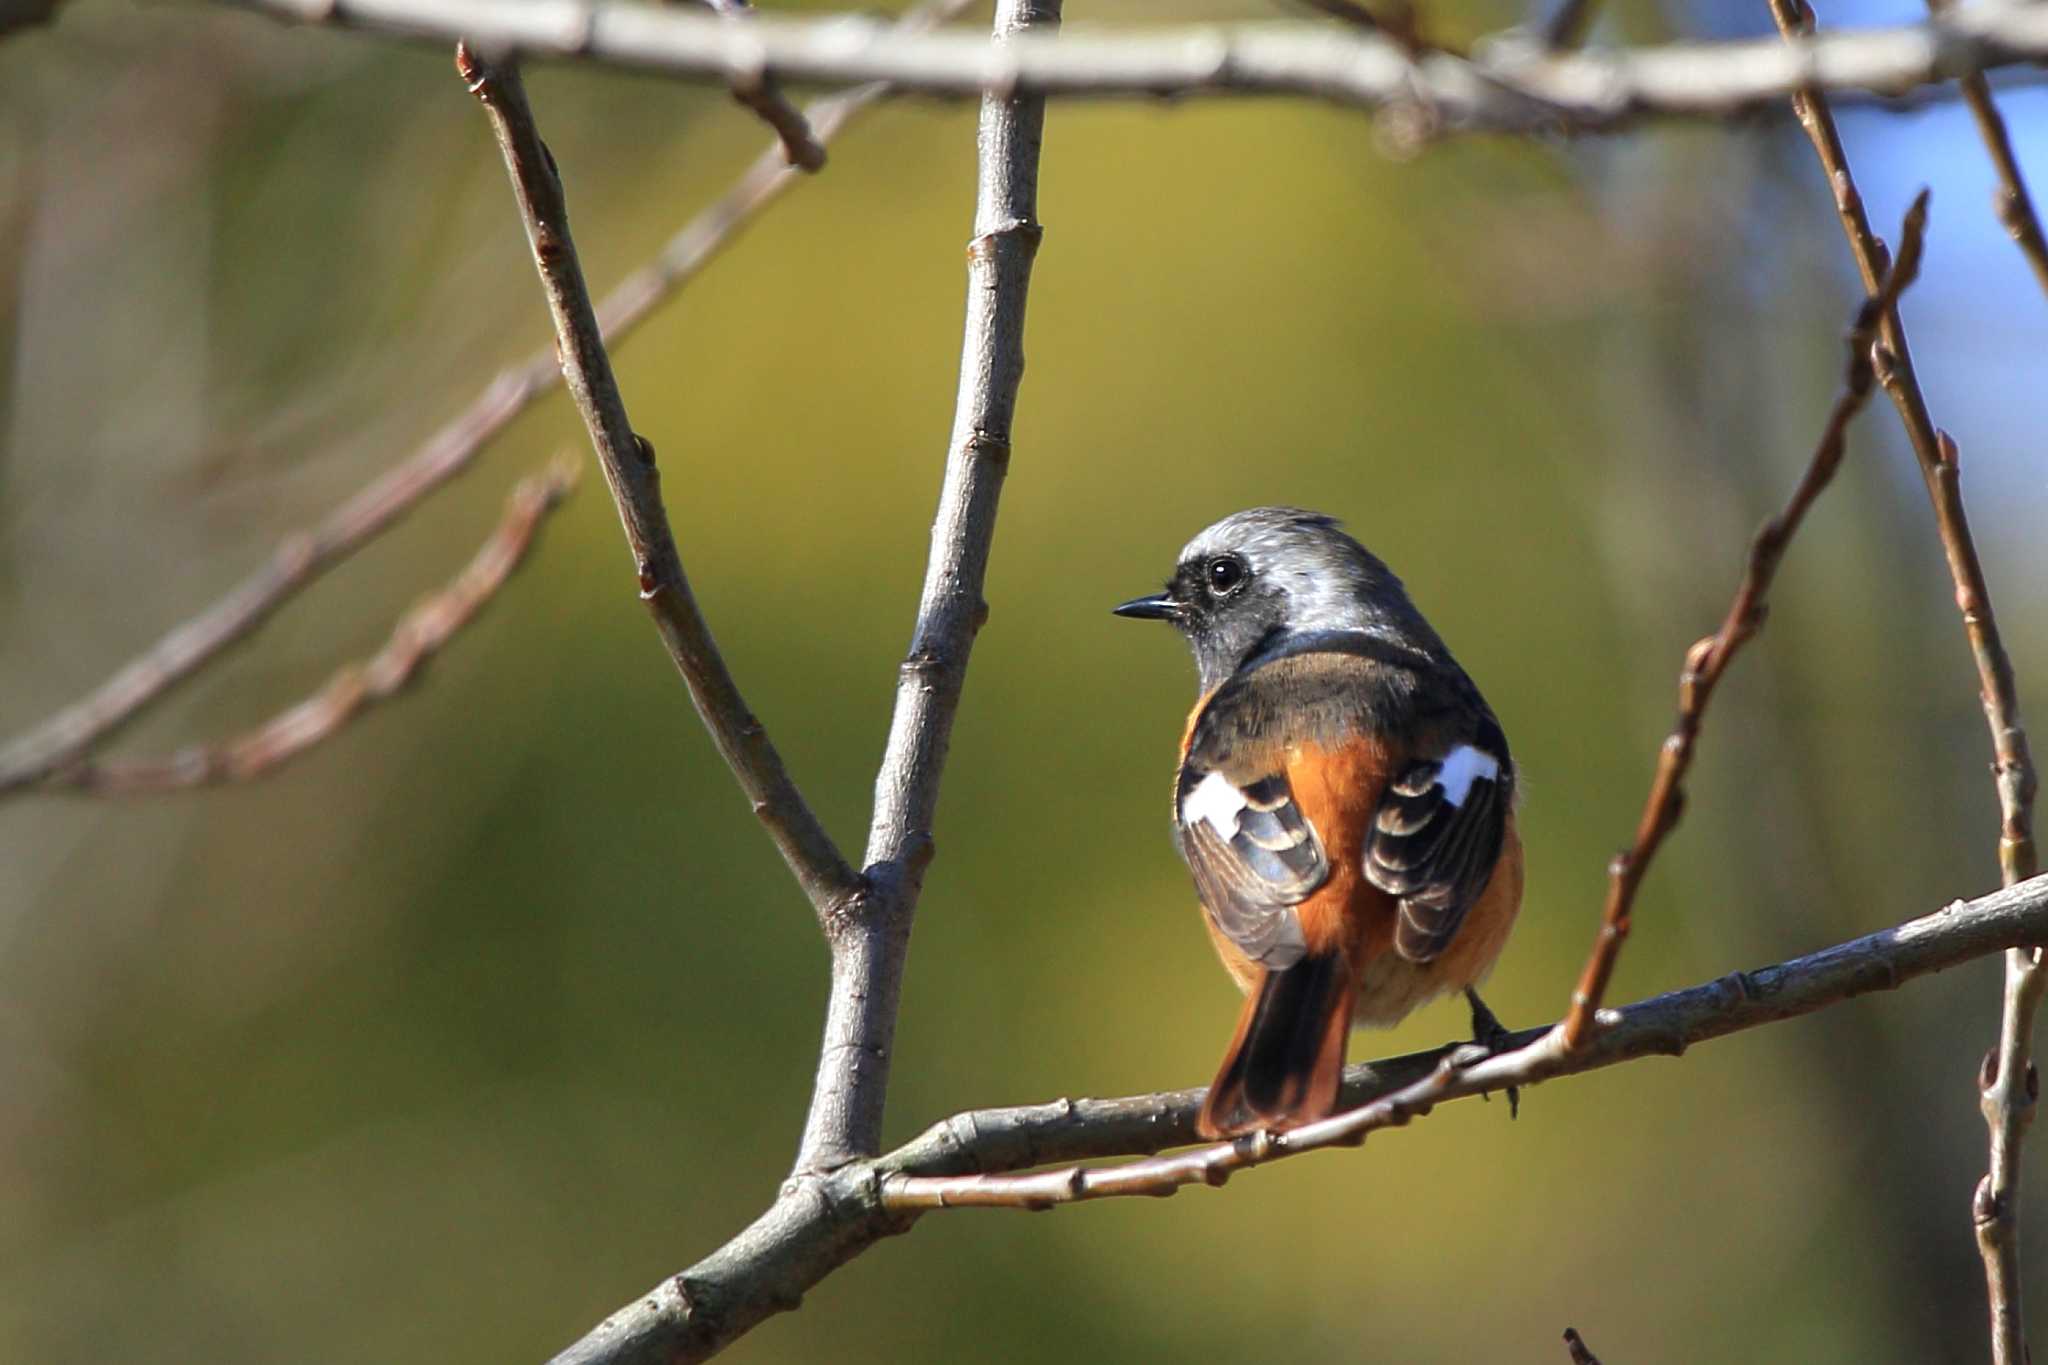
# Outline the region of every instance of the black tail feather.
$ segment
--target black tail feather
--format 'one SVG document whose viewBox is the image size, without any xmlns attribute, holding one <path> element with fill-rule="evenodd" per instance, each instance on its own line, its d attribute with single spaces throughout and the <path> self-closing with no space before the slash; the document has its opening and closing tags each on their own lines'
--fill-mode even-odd
<svg viewBox="0 0 2048 1365">
<path fill-rule="evenodd" d="M 1340 951 L 1310 955 L 1288 969 L 1267 973 L 1241 1015 L 1238 1030 L 1198 1119 L 1198 1129 L 1205 1137 L 1221 1137 L 1261 1128 L 1285 1129 L 1323 1118 L 1334 1109 L 1349 1026 L 1353 986 L 1347 961 Z"/>
</svg>

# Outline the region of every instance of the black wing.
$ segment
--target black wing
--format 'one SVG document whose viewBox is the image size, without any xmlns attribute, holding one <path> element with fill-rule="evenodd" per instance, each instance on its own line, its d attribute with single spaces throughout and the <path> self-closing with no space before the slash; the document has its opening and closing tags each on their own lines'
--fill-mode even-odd
<svg viewBox="0 0 2048 1365">
<path fill-rule="evenodd" d="M 1274 971 L 1291 967 L 1303 957 L 1307 948 L 1293 907 L 1311 895 L 1329 876 L 1328 859 L 1319 836 L 1295 803 L 1285 773 L 1274 772 L 1241 785 L 1191 760 L 1183 766 L 1176 792 L 1176 838 L 1206 910 L 1217 929 L 1252 960 Z"/>
<path fill-rule="evenodd" d="M 1378 805 L 1365 847 L 1365 871 L 1369 881 L 1401 900 L 1394 945 L 1402 957 L 1421 964 L 1437 958 L 1451 942 L 1468 910 L 1485 889 L 1503 844 L 1511 778 L 1503 742 L 1495 746 L 1488 737 L 1454 745 L 1440 757 L 1412 762 L 1389 784 Z"/>
</svg>

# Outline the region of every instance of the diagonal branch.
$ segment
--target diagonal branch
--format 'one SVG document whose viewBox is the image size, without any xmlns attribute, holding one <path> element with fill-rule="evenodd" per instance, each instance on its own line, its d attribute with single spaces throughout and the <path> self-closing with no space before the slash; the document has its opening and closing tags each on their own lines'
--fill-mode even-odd
<svg viewBox="0 0 2048 1365">
<path fill-rule="evenodd" d="M 2048 239 L 2044 234 L 2016 157 L 2003 116 L 1994 101 L 1987 78 L 1981 72 L 1964 76 L 1959 83 L 1963 98 L 1970 109 L 2001 185 L 1994 198 L 1994 211 L 2026 259 L 2044 291 L 2048 291 Z M 1941 12 L 1951 7 L 1952 0 L 1928 0 L 1930 11 Z"/>
<path fill-rule="evenodd" d="M 905 89 L 951 96 L 1029 92 L 1057 96 L 1159 97 L 1204 94 L 1288 94 L 1370 107 L 1424 105 L 1445 130 L 1531 133 L 1607 131 L 1645 117 L 1717 117 L 1774 107 L 1794 90 L 1808 86 L 1889 101 L 1968 73 L 2048 59 L 2048 11 L 2025 5 L 1971 7 L 1908 25 L 1831 35 L 1790 45 L 1765 39 L 1574 52 L 1522 41 L 1481 44 L 1471 61 L 1434 51 L 1417 61 L 1384 34 L 1317 24 L 1188 25 L 993 44 L 963 32 L 902 35 L 885 22 L 847 13 L 800 18 L 764 15 L 742 28 L 707 15 L 601 0 L 227 0 L 283 19 L 355 27 L 440 43 L 464 36 L 497 52 L 594 61 L 688 78 L 729 82 L 758 75 L 827 84 L 887 79 Z"/>
<path fill-rule="evenodd" d="M 754 111 L 779 137 L 787 164 L 809 172 L 817 172 L 826 164 L 825 147 L 815 136 L 803 113 L 791 104 L 772 75 L 759 72 L 735 80 L 731 90 L 735 101 Z M 706 0 L 713 10 L 730 21 L 744 23 L 752 17 L 755 9 L 749 0 Z"/>
<path fill-rule="evenodd" d="M 2019 715 L 2013 671 L 2002 641 L 1961 496 L 1959 458 L 1954 441 L 1934 426 L 1916 376 L 1896 303 L 1884 306 L 1877 374 L 1897 408 L 1921 468 L 1978 676 L 1981 700 L 1991 735 L 2000 818 L 1999 858 L 2003 882 L 2010 886 L 2032 876 L 2038 867 L 2031 826 L 2036 779 Z M 1999 1039 L 1980 1074 L 1980 1104 L 1989 1132 L 1989 1169 L 1973 1197 L 1973 1215 L 1987 1280 L 1993 1359 L 2001 1365 L 2023 1365 L 2027 1361 L 2018 1242 L 2019 1154 L 2036 1105 L 2038 1085 L 2030 1054 L 2033 1022 L 2048 984 L 2048 970 L 2037 948 L 2007 953 Z M 1874 238 L 1826 98 L 1815 88 L 1795 93 L 1792 103 L 1832 187 L 1841 224 L 1867 290 L 1875 294 L 1886 267 L 1883 245 Z M 1798 0 L 1769 0 L 1774 19 L 1787 42 L 1810 41 L 1814 15 Z"/>
<path fill-rule="evenodd" d="M 397 696 L 507 582 L 531 547 L 543 520 L 574 487 L 578 465 L 565 457 L 515 486 L 502 521 L 461 574 L 444 589 L 417 604 L 402 617 L 384 647 L 368 661 L 342 669 L 317 693 L 242 736 L 214 745 L 191 746 L 163 758 L 82 760 L 57 769 L 45 785 L 97 795 L 132 796 L 164 794 L 263 777 L 328 738 L 371 707 Z"/>
<path fill-rule="evenodd" d="M 662 502 L 653 446 L 631 429 L 570 234 L 564 193 L 552 159 L 541 141 L 515 67 L 487 63 L 465 47 L 457 47 L 456 66 L 485 109 L 505 159 L 555 327 L 561 368 L 618 509 L 636 568 L 638 589 L 711 737 L 821 918 L 829 920 L 856 892 L 860 882 L 785 771 L 780 755 L 740 695 L 691 592 Z"/>
<path fill-rule="evenodd" d="M 1045 102 L 1038 96 L 989 96 L 983 100 L 978 131 L 979 170 L 974 234 L 968 245 L 967 305 L 954 420 L 916 621 L 899 679 L 890 731 L 878 773 L 864 872 L 869 894 L 828 929 L 834 952 L 832 984 L 816 1081 L 796 1170 L 820 1172 L 877 1151 L 908 941 L 928 862 L 940 784 L 972 644 L 988 613 L 983 587 L 1001 488 L 1009 464 L 1016 399 L 1024 368 L 1023 335 L 1029 275 L 1043 231 L 1037 217 L 1037 182 Z M 999 44 L 1059 25 L 1061 0 L 997 0 L 993 28 Z"/>
<path fill-rule="evenodd" d="M 1899 259 L 1874 295 L 1866 299 L 1847 337 L 1847 365 L 1842 387 L 1804 474 L 1783 510 L 1760 528 L 1753 538 L 1742 578 L 1719 630 L 1691 646 L 1680 676 L 1678 717 L 1661 749 L 1658 764 L 1632 843 L 1610 862 L 1608 891 L 1599 932 L 1572 997 L 1570 1011 L 1562 1027 L 1565 1047 L 1579 1047 L 1585 1042 L 1629 929 L 1633 904 L 1652 859 L 1683 812 L 1684 786 L 1709 701 L 1733 657 L 1763 626 L 1767 608 L 1766 597 L 1784 555 L 1814 501 L 1832 480 L 1843 456 L 1848 424 L 1867 402 L 1873 382 L 1872 347 L 1882 318 L 1917 274 L 1922 253 L 1929 194 L 1923 189 L 1904 218 Z"/>
<path fill-rule="evenodd" d="M 88 695 L 0 747 L 0 798 L 35 787 L 58 768 L 76 761 L 235 644 L 252 634 L 293 596 L 354 553 L 473 462 L 480 449 L 562 379 L 551 344 L 501 372 L 465 410 L 313 528 L 287 537 L 266 562 L 217 602 L 174 628 Z M 683 227 L 654 259 L 622 280 L 597 309 L 606 342 L 616 345 L 697 273 L 763 210 L 799 181 L 778 147 L 763 153 L 725 195 Z M 885 85 L 872 84 L 812 103 L 807 116 L 816 137 L 826 143 L 890 91 Z M 905 32 L 921 31 L 966 9 L 974 0 L 935 0 L 908 13 L 900 24 Z"/>
</svg>

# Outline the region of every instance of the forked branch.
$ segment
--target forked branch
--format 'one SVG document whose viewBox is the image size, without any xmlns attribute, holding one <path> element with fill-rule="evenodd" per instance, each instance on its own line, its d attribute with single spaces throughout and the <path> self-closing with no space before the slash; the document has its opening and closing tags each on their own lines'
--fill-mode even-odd
<svg viewBox="0 0 2048 1365">
<path fill-rule="evenodd" d="M 80 759 L 254 631 L 297 594 L 367 544 L 473 463 L 484 447 L 562 379 L 551 344 L 501 372 L 459 415 L 311 529 L 288 536 L 262 565 L 217 602 L 181 623 L 80 700 L 0 746 L 0 799 L 46 785 L 51 774 Z M 653 260 L 626 276 L 596 308 L 605 340 L 614 346 L 627 337 L 801 177 L 789 169 L 780 144 L 759 156 L 728 192 L 679 230 Z M 814 102 L 805 113 L 814 137 L 826 144 L 890 91 L 885 85 L 872 84 Z M 958 14 L 974 0 L 940 0 L 913 8 L 899 23 L 904 32 L 919 32 Z"/>
</svg>

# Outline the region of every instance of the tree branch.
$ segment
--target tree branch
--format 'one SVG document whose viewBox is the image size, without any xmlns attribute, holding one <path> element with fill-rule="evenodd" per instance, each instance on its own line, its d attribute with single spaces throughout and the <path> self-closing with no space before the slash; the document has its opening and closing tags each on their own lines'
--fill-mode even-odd
<svg viewBox="0 0 2048 1365">
<path fill-rule="evenodd" d="M 1741 581 L 1719 629 L 1690 647 L 1679 681 L 1679 710 L 1675 726 L 1661 747 L 1658 765 L 1630 847 L 1614 857 L 1609 866 L 1609 887 L 1600 926 L 1562 1028 L 1566 1048 L 1582 1046 L 1601 1004 L 1630 925 L 1633 904 L 1651 860 L 1682 814 L 1685 784 L 1709 701 L 1735 653 L 1763 627 L 1767 594 L 1784 555 L 1814 501 L 1832 480 L 1843 456 L 1848 424 L 1867 402 L 1873 381 L 1872 347 L 1880 322 L 1918 272 L 1923 246 L 1929 193 L 1923 188 L 1904 218 L 1899 258 L 1875 294 L 1865 300 L 1847 337 L 1847 361 L 1843 384 L 1805 471 L 1784 509 L 1756 531 Z"/>
<path fill-rule="evenodd" d="M 964 33 L 901 34 L 885 22 L 854 15 L 764 16 L 742 28 L 708 15 L 594 0 L 230 0 L 232 4 L 300 22 L 340 24 L 443 43 L 462 36 L 489 51 L 588 60 L 725 83 L 762 76 L 829 84 L 886 79 L 903 89 L 945 95 L 1037 93 L 1055 96 L 1178 96 L 1225 93 L 1291 94 L 1371 107 L 1424 105 L 1444 130 L 1520 132 L 1607 131 L 1648 116 L 1715 117 L 1770 107 L 1804 86 L 1888 100 L 1974 72 L 2048 59 L 2048 12 L 2032 6 L 1977 7 L 1903 26 L 1831 35 L 1787 45 L 1766 40 L 1676 44 L 1600 52 L 1558 52 L 1530 42 L 1493 43 L 1470 61 L 1436 51 L 1416 62 L 1382 34 L 1304 24 L 1195 26 L 992 44 Z"/>
<path fill-rule="evenodd" d="M 2031 809 L 2037 783 L 2020 719 L 2011 664 L 2002 642 L 1961 496 L 1956 443 L 1934 426 L 1917 379 L 1896 302 L 1883 307 L 1881 345 L 1875 356 L 1878 378 L 1894 401 L 1919 462 L 1979 678 L 1980 696 L 1991 735 L 2001 820 L 1999 854 L 2002 880 L 2009 886 L 2033 875 L 2038 867 L 2031 829 Z M 2018 1247 L 2019 1151 L 2036 1103 L 2038 1085 L 2030 1053 L 2032 1028 L 2048 978 L 2038 950 L 2028 948 L 2007 954 L 1998 1044 L 1981 1069 L 1980 1103 L 1990 1134 L 1989 1170 L 1973 1197 L 1973 1215 L 1987 1280 L 1993 1356 L 1998 1365 L 2024 1365 L 2027 1360 Z M 1793 95 L 1793 106 L 1833 189 L 1838 216 L 1866 288 L 1875 296 L 1886 269 L 1885 250 L 1872 231 L 1825 96 L 1810 87 Z M 1775 21 L 1787 43 L 1811 40 L 1814 18 L 1799 0 L 1768 0 Z"/>
<path fill-rule="evenodd" d="M 2044 234 L 2018 162 L 2003 118 L 1993 98 L 1988 81 L 1981 72 L 1962 77 L 1959 88 L 1975 120 L 2001 186 L 1994 198 L 1994 211 L 2026 259 L 2044 291 L 2048 291 L 2048 239 Z M 1927 0 L 1931 11 L 1942 12 L 1950 8 L 1953 0 Z"/>
<path fill-rule="evenodd" d="M 334 734 L 367 709 L 395 697 L 506 583 L 528 552 L 544 518 L 573 488 L 578 466 L 565 457 L 518 484 L 510 496 L 503 520 L 465 569 L 449 586 L 417 604 L 402 617 L 384 648 L 365 663 L 342 669 L 317 693 L 240 737 L 215 745 L 192 746 L 165 757 L 147 759 L 81 760 L 55 770 L 45 784 L 94 795 L 133 796 L 180 792 L 201 786 L 243 781 L 266 775 Z"/>
<path fill-rule="evenodd" d="M 813 1182 L 793 1182 L 761 1218 L 713 1255 L 651 1289 L 555 1360 L 555 1365 L 679 1365 L 706 1360 L 772 1314 L 794 1308 L 805 1291 L 885 1236 L 907 1230 L 919 1210 L 973 1203 L 1003 1207 L 1040 1207 L 1045 1190 L 1070 1187 L 1074 1171 L 1005 1175 L 1032 1164 L 1154 1153 L 1195 1140 L 1194 1123 L 1206 1091 L 1193 1089 L 1105 1100 L 1078 1099 L 957 1114 L 881 1158 L 851 1163 Z M 1432 1103 L 1655 1056 L 1676 1056 L 1693 1044 L 1789 1019 L 2013 947 L 2048 940 L 2048 876 L 1766 968 L 1742 972 L 1607 1012 L 1588 1046 L 1570 1054 L 1557 1045 L 1559 1027 L 1521 1031 L 1510 1040 L 1516 1049 L 1454 1072 Z M 1347 1067 L 1342 1103 L 1372 1107 L 1436 1076 L 1463 1049 L 1457 1046 Z M 1259 1140 L 1256 1135 L 1170 1159 L 1206 1171 Z"/>
<path fill-rule="evenodd" d="M 561 369 L 613 495 L 634 561 L 639 591 L 704 723 L 791 870 L 825 921 L 855 895 L 860 882 L 789 777 L 777 750 L 740 695 L 690 590 L 662 502 L 653 446 L 631 429 L 570 234 L 563 190 L 551 157 L 542 143 L 515 68 L 487 62 L 459 46 L 455 64 L 489 117 L 508 169 L 555 327 Z"/>
<path fill-rule="evenodd" d="M 1037 217 L 1037 180 L 1044 114 L 1042 97 L 985 97 L 979 122 L 977 206 L 968 254 L 967 306 L 954 420 L 915 627 L 901 668 L 891 727 L 877 776 L 864 875 L 869 894 L 827 929 L 834 949 L 832 983 L 816 1082 L 797 1163 L 798 1173 L 822 1171 L 877 1152 L 907 946 L 925 869 L 933 853 L 932 831 L 943 769 L 973 640 L 989 612 L 982 592 L 1003 479 L 1009 466 L 1014 410 L 1024 367 L 1023 334 L 1030 271 L 1043 232 Z M 997 0 L 993 29 L 998 47 L 1059 25 L 1060 0 Z"/>
<path fill-rule="evenodd" d="M 789 102 L 772 76 L 762 73 L 747 79 L 736 80 L 732 87 L 733 98 L 739 103 L 752 110 L 778 135 L 787 163 L 813 174 L 826 164 L 826 150 L 814 135 L 804 115 Z M 755 11 L 749 0 L 705 0 L 711 8 L 729 21 L 743 23 L 752 20 Z"/>
<path fill-rule="evenodd" d="M 551 344 L 501 372 L 465 410 L 313 528 L 286 537 L 263 565 L 210 607 L 181 623 L 85 697 L 0 747 L 0 798 L 34 788 L 56 770 L 76 761 L 236 643 L 250 636 L 293 596 L 362 547 L 469 465 L 484 446 L 562 378 Z M 623 279 L 597 309 L 605 341 L 616 345 L 696 274 L 763 210 L 797 182 L 778 145 L 762 154 L 723 197 L 682 227 L 655 258 Z M 890 90 L 886 85 L 873 84 L 812 103 L 806 116 L 817 139 L 828 142 Z M 907 13 L 900 26 L 907 32 L 920 31 L 967 8 L 974 0 L 938 0 Z"/>
<path fill-rule="evenodd" d="M 557 1365 L 674 1364 L 707 1359 L 772 1314 L 795 1307 L 806 1289 L 882 1236 L 908 1228 L 908 1220 L 881 1207 L 876 1163 L 908 942 L 925 869 L 933 853 L 932 827 L 949 739 L 975 634 L 988 615 L 982 592 L 1023 368 L 1022 335 L 1031 267 L 1042 233 L 1035 204 L 1045 102 L 1036 96 L 985 97 L 979 127 L 977 209 L 968 253 L 969 285 L 955 419 L 919 609 L 878 777 L 861 893 L 825 921 L 833 971 L 818 1073 L 794 1174 L 770 1208 L 728 1245 L 615 1313 L 557 1358 Z M 998 0 L 993 26 L 998 44 L 1060 22 L 1059 0 Z"/>
</svg>

